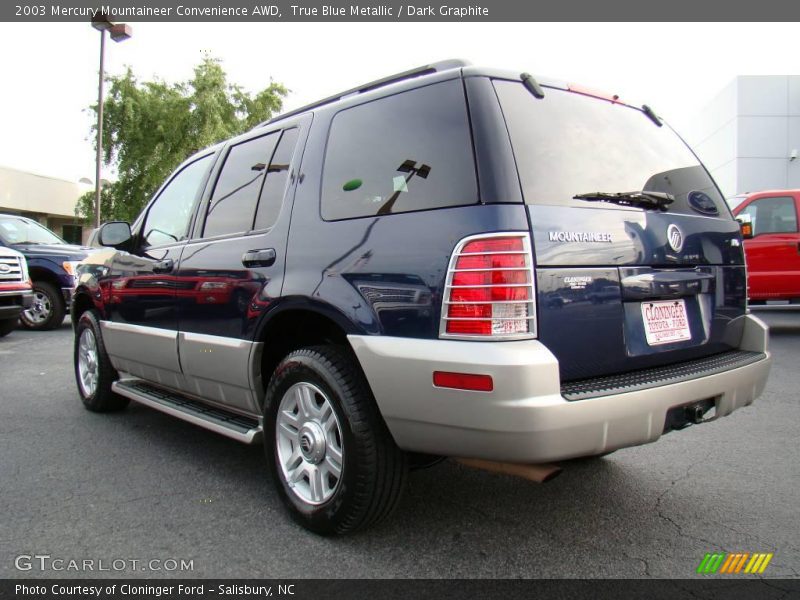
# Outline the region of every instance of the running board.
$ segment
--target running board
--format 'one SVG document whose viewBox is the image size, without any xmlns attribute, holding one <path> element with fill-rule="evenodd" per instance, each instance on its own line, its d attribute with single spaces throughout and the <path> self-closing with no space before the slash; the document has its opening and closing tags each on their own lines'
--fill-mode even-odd
<svg viewBox="0 0 800 600">
<path fill-rule="evenodd" d="M 152 408 L 240 442 L 247 444 L 254 444 L 262 440 L 262 426 L 258 420 L 209 406 L 175 392 L 165 390 L 138 379 L 125 379 L 112 383 L 112 389 L 115 393 Z"/>
</svg>

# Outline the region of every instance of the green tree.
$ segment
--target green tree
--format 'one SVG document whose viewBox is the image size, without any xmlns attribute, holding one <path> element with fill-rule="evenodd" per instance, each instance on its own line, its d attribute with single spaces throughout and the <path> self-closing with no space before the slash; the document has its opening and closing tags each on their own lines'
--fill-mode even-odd
<svg viewBox="0 0 800 600">
<path fill-rule="evenodd" d="M 170 84 L 160 80 L 140 82 L 129 67 L 123 76 L 107 76 L 108 92 L 104 106 L 103 148 L 105 165 L 116 164 L 119 180 L 104 188 L 101 197 L 101 215 L 103 220 L 121 220 L 132 221 L 166 178 L 183 160 L 203 148 L 246 131 L 280 111 L 283 99 L 289 91 L 281 84 L 271 81 L 269 86 L 252 96 L 237 85 L 229 83 L 219 60 L 206 57 L 194 70 L 194 78 L 185 82 Z M 77 205 L 75 214 L 90 219 L 94 213 L 94 191 L 82 195 Z M 97 115 L 97 104 L 89 108 Z"/>
</svg>

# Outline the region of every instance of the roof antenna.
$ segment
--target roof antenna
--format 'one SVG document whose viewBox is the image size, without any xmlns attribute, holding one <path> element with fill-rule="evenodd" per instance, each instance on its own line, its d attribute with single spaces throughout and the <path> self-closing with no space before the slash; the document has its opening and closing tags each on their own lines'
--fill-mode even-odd
<svg viewBox="0 0 800 600">
<path fill-rule="evenodd" d="M 524 86 L 535 98 L 540 99 L 545 97 L 544 91 L 535 79 L 530 74 L 526 73 L 522 73 L 520 77 Z"/>
</svg>

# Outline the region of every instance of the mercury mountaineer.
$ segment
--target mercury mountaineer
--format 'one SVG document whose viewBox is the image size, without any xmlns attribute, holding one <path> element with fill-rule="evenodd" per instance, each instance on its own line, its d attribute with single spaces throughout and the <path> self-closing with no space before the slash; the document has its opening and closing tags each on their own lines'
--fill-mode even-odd
<svg viewBox="0 0 800 600">
<path fill-rule="evenodd" d="M 271 478 L 292 517 L 313 532 L 340 535 L 385 519 L 398 502 L 409 470 L 452 456 L 474 466 L 541 474 L 541 463 L 608 454 L 618 449 L 656 441 L 663 433 L 724 417 L 752 403 L 764 388 L 770 366 L 766 326 L 748 311 L 742 236 L 716 184 L 691 150 L 653 110 L 566 83 L 447 60 L 372 82 L 285 114 L 191 156 L 166 180 L 134 223 L 106 222 L 98 232 L 103 249 L 87 258 L 72 304 L 75 376 L 84 407 L 98 412 L 122 409 L 132 400 L 241 442 L 263 444 Z"/>
</svg>

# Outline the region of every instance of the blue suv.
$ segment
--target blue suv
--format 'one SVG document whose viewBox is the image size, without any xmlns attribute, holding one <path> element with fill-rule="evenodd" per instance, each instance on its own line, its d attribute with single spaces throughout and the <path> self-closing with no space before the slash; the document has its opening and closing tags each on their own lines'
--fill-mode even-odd
<svg viewBox="0 0 800 600">
<path fill-rule="evenodd" d="M 447 61 L 375 81 L 265 122 L 252 131 L 197 153 L 175 170 L 134 223 L 106 223 L 98 234 L 102 250 L 90 256 L 78 283 L 72 311 L 77 387 L 87 410 L 119 410 L 132 400 L 242 442 L 263 443 L 273 480 L 293 518 L 321 534 L 344 533 L 371 525 L 389 514 L 401 495 L 408 469 L 444 456 L 499 470 L 609 452 L 654 441 L 668 431 L 722 417 L 750 403 L 762 392 L 770 366 L 766 326 L 747 311 L 745 270 L 740 231 L 710 175 L 683 141 L 651 110 L 556 81 Z"/>
<path fill-rule="evenodd" d="M 70 307 L 77 264 L 87 256 L 89 249 L 69 244 L 45 227 L 34 221 L 25 217 L 0 213 L 0 246 L 4 246 L 20 252 L 25 256 L 33 286 L 33 302 L 31 306 L 20 313 L 20 321 L 23 327 L 35 330 L 50 330 L 61 326 Z"/>
</svg>

